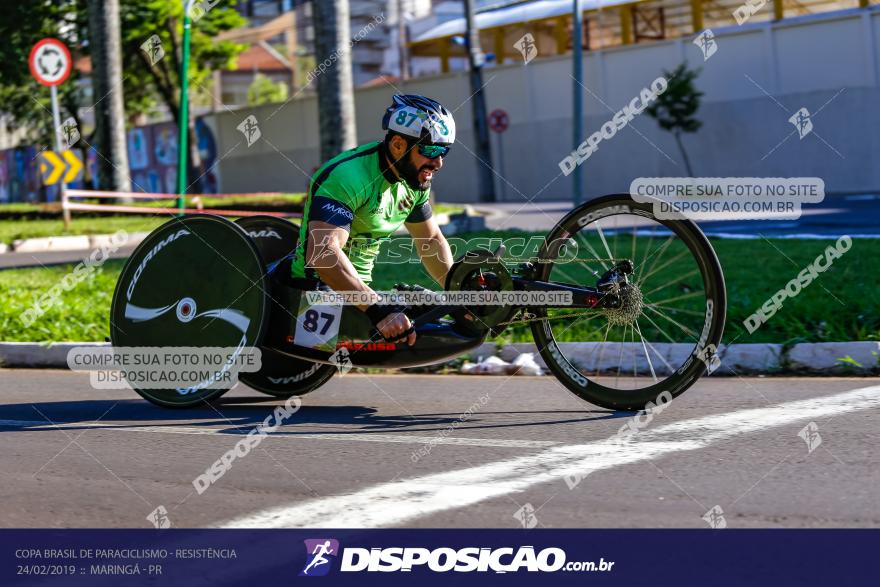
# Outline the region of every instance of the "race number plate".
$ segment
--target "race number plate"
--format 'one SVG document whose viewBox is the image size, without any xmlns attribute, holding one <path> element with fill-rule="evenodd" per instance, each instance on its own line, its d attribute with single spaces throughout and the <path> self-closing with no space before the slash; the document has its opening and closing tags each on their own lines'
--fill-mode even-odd
<svg viewBox="0 0 880 587">
<path fill-rule="evenodd" d="M 343 308 L 341 304 L 316 303 L 311 305 L 307 296 L 303 295 L 300 300 L 294 336 L 294 343 L 300 346 L 311 348 L 331 353 L 336 352 L 336 345 Z"/>
</svg>

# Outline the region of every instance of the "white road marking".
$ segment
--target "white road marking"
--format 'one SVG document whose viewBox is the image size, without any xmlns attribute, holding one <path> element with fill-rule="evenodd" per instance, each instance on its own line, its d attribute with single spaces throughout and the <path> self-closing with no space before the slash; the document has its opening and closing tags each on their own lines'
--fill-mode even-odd
<svg viewBox="0 0 880 587">
<path fill-rule="evenodd" d="M 622 442 L 614 437 L 581 445 L 559 446 L 534 454 L 463 469 L 381 484 L 352 493 L 296 503 L 251 514 L 220 524 L 224 528 L 276 528 L 299 527 L 322 528 L 372 528 L 396 525 L 443 511 L 460 508 L 503 495 L 522 491 L 540 483 L 561 482 L 566 475 L 584 476 L 597 471 L 665 456 L 674 453 L 702 449 L 720 441 L 773 428 L 865 409 L 880 407 L 880 386 L 872 386 L 840 394 L 680 421 L 642 431 Z"/>
<path fill-rule="evenodd" d="M 414 444 L 471 446 L 478 447 L 517 448 L 544 448 L 561 444 L 553 441 L 549 441 L 441 436 L 442 432 L 432 436 L 418 435 L 396 435 L 380 433 L 307 433 L 286 432 L 282 430 L 268 435 L 272 438 L 283 438 L 287 440 L 323 440 Z M 243 435 L 250 431 L 253 427 L 245 427 L 238 429 L 184 426 L 143 426 L 113 425 L 89 422 L 61 422 L 54 424 L 44 421 L 0 420 L 0 427 L 26 428 L 35 430 L 68 429 L 77 429 L 88 428 L 111 431 L 201 435 L 226 435 L 232 437 Z"/>
</svg>

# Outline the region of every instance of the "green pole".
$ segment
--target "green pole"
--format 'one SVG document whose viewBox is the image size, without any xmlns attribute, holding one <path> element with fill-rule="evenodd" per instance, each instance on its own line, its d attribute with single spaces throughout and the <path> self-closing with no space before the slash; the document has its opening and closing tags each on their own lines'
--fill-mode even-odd
<svg viewBox="0 0 880 587">
<path fill-rule="evenodd" d="M 183 211 L 185 207 L 185 196 L 187 185 L 187 160 L 188 138 L 188 72 L 190 52 L 190 40 L 191 26 L 190 11 L 193 0 L 186 0 L 184 6 L 184 23 L 182 45 L 181 72 L 181 83 L 179 113 L 178 167 L 178 191 L 177 207 L 179 211 L 179 215 L 183 215 Z"/>
</svg>

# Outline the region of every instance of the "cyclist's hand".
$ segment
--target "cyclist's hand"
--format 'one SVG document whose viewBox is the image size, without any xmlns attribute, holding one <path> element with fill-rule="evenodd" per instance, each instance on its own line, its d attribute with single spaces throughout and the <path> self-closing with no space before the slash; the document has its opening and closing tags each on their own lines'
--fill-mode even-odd
<svg viewBox="0 0 880 587">
<path fill-rule="evenodd" d="M 400 338 L 402 334 L 412 329 L 413 325 L 409 318 L 402 311 L 388 315 L 376 325 L 377 330 L 382 334 L 385 339 L 394 342 L 399 342 L 405 340 L 408 345 L 412 346 L 416 340 L 416 334 L 413 329 L 405 338 Z"/>
</svg>

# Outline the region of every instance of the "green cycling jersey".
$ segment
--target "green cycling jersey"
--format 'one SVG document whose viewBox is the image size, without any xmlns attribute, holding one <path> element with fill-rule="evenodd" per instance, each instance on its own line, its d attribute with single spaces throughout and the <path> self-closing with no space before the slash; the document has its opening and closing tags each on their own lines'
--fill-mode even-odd
<svg viewBox="0 0 880 587">
<path fill-rule="evenodd" d="M 412 189 L 406 182 L 398 179 L 388 165 L 384 142 L 374 141 L 344 152 L 330 160 L 318 169 L 311 179 L 298 242 L 292 265 L 292 277 L 317 279 L 317 272 L 305 265 L 305 253 L 308 239 L 316 235 L 309 235 L 308 223 L 316 219 L 350 231 L 349 238 L 343 250 L 364 283 L 370 283 L 374 264 L 382 244 L 405 222 L 422 222 L 430 218 L 429 190 L 421 191 Z"/>
</svg>

